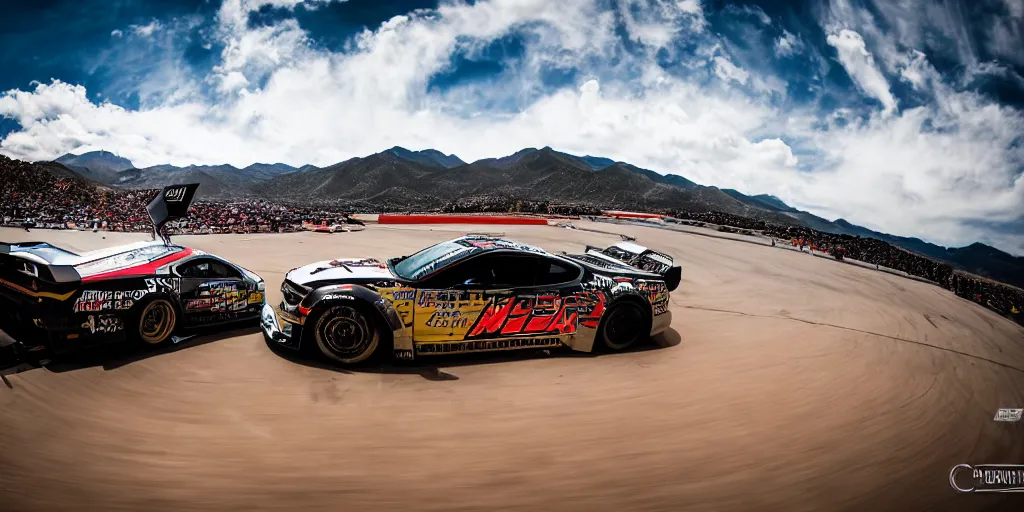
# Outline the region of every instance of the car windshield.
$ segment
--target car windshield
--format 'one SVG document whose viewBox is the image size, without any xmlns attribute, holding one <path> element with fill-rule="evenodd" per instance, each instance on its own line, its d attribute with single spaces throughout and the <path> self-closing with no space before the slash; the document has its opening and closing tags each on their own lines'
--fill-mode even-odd
<svg viewBox="0 0 1024 512">
<path fill-rule="evenodd" d="M 404 279 L 417 280 L 466 257 L 481 249 L 470 244 L 458 241 L 450 241 L 440 243 L 422 250 L 403 260 L 394 265 L 394 271 L 396 275 Z"/>
</svg>

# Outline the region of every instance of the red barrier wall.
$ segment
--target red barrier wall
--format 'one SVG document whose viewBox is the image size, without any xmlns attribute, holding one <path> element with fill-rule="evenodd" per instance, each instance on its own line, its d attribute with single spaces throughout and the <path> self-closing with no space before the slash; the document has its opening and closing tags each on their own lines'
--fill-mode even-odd
<svg viewBox="0 0 1024 512">
<path fill-rule="evenodd" d="M 383 215 L 378 216 L 378 224 L 492 224 L 515 225 L 547 225 L 547 219 L 534 217 L 491 216 L 477 215 Z"/>
</svg>

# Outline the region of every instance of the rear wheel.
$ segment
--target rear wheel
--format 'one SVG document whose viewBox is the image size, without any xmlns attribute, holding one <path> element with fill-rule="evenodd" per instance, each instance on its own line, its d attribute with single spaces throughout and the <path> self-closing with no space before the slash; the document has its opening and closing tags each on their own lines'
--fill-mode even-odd
<svg viewBox="0 0 1024 512">
<path fill-rule="evenodd" d="M 650 328 L 647 316 L 641 307 L 633 302 L 622 302 L 612 306 L 607 313 L 597 336 L 602 348 L 612 351 L 621 351 L 627 349 L 641 340 L 649 336 Z"/>
<path fill-rule="evenodd" d="M 167 299 L 156 299 L 147 303 L 143 308 L 138 318 L 137 335 L 142 342 L 148 345 L 160 345 L 170 338 L 176 328 L 177 320 L 177 313 L 173 305 Z"/>
<path fill-rule="evenodd" d="M 375 322 L 365 307 L 353 304 L 329 306 L 314 322 L 314 337 L 322 354 L 343 364 L 354 364 L 366 361 L 375 353 L 380 343 L 380 333 Z"/>
</svg>

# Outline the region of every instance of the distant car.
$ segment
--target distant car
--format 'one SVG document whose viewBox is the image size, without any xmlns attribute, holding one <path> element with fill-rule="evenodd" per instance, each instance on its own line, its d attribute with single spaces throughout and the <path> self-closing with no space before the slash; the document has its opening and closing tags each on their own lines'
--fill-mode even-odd
<svg viewBox="0 0 1024 512">
<path fill-rule="evenodd" d="M 343 224 L 334 224 L 330 226 L 330 233 L 361 231 L 365 229 L 365 226 L 361 224 L 352 224 L 347 223 Z"/>
<path fill-rule="evenodd" d="M 282 286 L 283 300 L 276 308 L 268 304 L 263 307 L 262 322 L 265 337 L 276 344 L 297 350 L 310 343 L 324 355 L 340 363 L 351 364 L 365 361 L 375 354 L 391 352 L 398 359 L 410 360 L 422 355 L 566 346 L 578 351 L 623 350 L 667 329 L 671 322 L 669 294 L 680 282 L 681 270 L 670 257 L 626 241 L 603 250 L 588 247 L 585 254 L 555 254 L 524 244 L 492 236 L 471 235 L 433 245 L 412 255 L 383 261 L 375 259 L 339 259 L 309 264 L 287 272 Z"/>
<path fill-rule="evenodd" d="M 264 305 L 265 284 L 260 276 L 226 260 L 199 250 L 173 244 L 160 230 L 167 219 L 185 215 L 197 184 L 167 187 L 149 206 L 159 239 L 82 253 L 77 253 L 42 242 L 18 243 L 0 243 L 0 328 L 17 342 L 15 349 L 22 355 L 43 351 L 55 355 L 94 345 L 128 339 L 151 345 L 163 344 L 181 329 L 250 320 L 256 322 Z"/>
<path fill-rule="evenodd" d="M 333 233 L 344 232 L 361 231 L 366 228 L 364 223 L 355 219 L 350 218 L 346 218 L 344 222 L 333 223 L 329 225 L 325 220 L 318 224 L 311 222 L 303 222 L 302 227 L 304 230 L 322 233 Z"/>
</svg>

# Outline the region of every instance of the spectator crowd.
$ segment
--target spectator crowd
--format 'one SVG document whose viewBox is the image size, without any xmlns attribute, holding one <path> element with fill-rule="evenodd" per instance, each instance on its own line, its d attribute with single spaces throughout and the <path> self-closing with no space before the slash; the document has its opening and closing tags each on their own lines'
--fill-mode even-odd
<svg viewBox="0 0 1024 512">
<path fill-rule="evenodd" d="M 143 232 L 152 230 L 146 206 L 159 190 L 127 190 L 102 187 L 74 175 L 61 174 L 58 169 L 50 173 L 40 165 L 9 159 L 0 155 L 0 217 L 5 225 L 30 226 L 61 229 L 100 229 L 113 231 Z M 226 202 L 194 201 L 186 218 L 167 225 L 168 233 L 191 233 L 195 234 L 236 232 L 241 233 L 294 231 L 300 229 L 304 222 L 333 224 L 350 222 L 349 213 L 342 211 L 310 207 L 280 205 L 261 200 Z"/>
<path fill-rule="evenodd" d="M 925 279 L 948 289 L 957 295 L 989 308 L 1024 325 L 1024 291 L 1019 288 L 990 280 L 955 269 L 952 265 L 917 254 L 878 239 L 823 232 L 804 227 L 778 224 L 719 212 L 672 212 L 676 217 L 684 219 L 685 223 L 701 225 L 711 224 L 718 225 L 720 230 L 750 234 L 756 231 L 772 238 L 814 251 L 836 255 L 903 272 L 909 275 Z"/>
<path fill-rule="evenodd" d="M 144 232 L 152 229 L 146 207 L 158 190 L 125 190 L 100 186 L 57 168 L 48 170 L 45 165 L 12 160 L 0 155 L 0 220 L 7 225 L 47 227 L 61 229 L 78 228 Z M 715 224 L 719 230 L 749 234 L 756 232 L 815 251 L 829 253 L 904 272 L 948 288 L 959 296 L 978 303 L 1024 324 L 1024 290 L 984 279 L 955 269 L 949 264 L 931 259 L 876 239 L 821 232 L 804 227 L 778 224 L 763 220 L 716 212 L 673 211 L 668 213 L 688 224 L 700 225 Z M 167 232 L 196 234 L 219 233 L 285 232 L 300 230 L 305 223 L 332 225 L 351 222 L 348 211 L 341 207 L 285 205 L 255 199 L 230 202 L 195 201 L 188 217 L 167 225 Z M 600 215 L 600 210 L 592 205 L 564 204 L 500 197 L 481 196 L 448 203 L 439 209 L 445 213 L 512 212 L 570 216 Z"/>
</svg>

